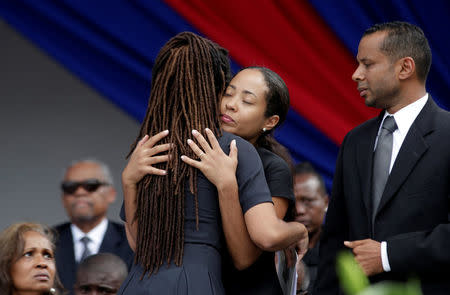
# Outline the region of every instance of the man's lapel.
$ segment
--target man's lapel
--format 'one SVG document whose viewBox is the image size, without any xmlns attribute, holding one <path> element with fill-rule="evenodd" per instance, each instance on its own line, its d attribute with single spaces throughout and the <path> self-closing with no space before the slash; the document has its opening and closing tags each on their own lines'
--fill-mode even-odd
<svg viewBox="0 0 450 295">
<path fill-rule="evenodd" d="M 421 112 L 411 126 L 404 140 L 396 159 L 385 187 L 378 209 L 377 214 L 381 211 L 400 188 L 428 148 L 428 146 L 424 138 L 435 129 L 433 121 L 435 112 L 438 108 L 430 96 L 428 100 Z"/>
<path fill-rule="evenodd" d="M 120 241 L 113 225 L 109 220 L 108 222 L 108 226 L 103 239 L 102 243 L 100 247 L 99 252 L 109 252 L 114 253 L 117 247 L 117 243 L 120 242 Z"/>
</svg>

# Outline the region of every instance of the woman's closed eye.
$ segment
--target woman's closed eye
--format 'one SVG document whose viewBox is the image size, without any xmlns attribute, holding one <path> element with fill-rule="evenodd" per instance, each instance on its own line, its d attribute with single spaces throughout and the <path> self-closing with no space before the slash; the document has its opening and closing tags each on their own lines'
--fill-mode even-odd
<svg viewBox="0 0 450 295">
<path fill-rule="evenodd" d="M 223 96 L 229 97 L 234 95 L 235 89 L 232 87 L 234 86 L 228 86 L 227 89 L 225 89 Z"/>
</svg>

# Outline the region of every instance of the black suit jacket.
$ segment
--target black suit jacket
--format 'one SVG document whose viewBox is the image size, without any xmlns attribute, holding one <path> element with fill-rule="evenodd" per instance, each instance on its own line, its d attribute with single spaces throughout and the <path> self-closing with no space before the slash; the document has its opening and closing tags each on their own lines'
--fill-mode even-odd
<svg viewBox="0 0 450 295">
<path fill-rule="evenodd" d="M 349 132 L 346 136 L 339 152 L 333 184 L 332 196 L 329 206 L 320 247 L 320 262 L 315 294 L 339 294 L 337 278 L 335 272 L 335 263 L 336 253 L 344 249 L 343 240 L 358 240 L 370 238 L 379 241 L 386 241 L 391 272 L 372 277 L 370 281 L 391 280 L 405 280 L 414 275 L 420 279 L 424 294 L 449 294 L 450 288 L 449 272 L 450 266 L 450 226 L 449 222 L 450 194 L 450 113 L 438 107 L 430 97 L 412 125 L 401 147 L 387 182 L 375 219 L 373 233 L 371 218 L 371 184 L 373 153 L 376 136 L 384 113 L 377 117 L 366 122 Z"/>
<path fill-rule="evenodd" d="M 55 256 L 57 269 L 59 277 L 64 287 L 72 293 L 74 284 L 76 279 L 76 274 L 77 264 L 75 260 L 73 238 L 70 227 L 71 223 L 65 223 L 54 227 L 58 234 L 58 239 L 57 239 Z M 108 221 L 108 227 L 98 253 L 112 253 L 123 259 L 130 268 L 134 254 L 128 244 L 125 231 L 124 226 L 118 223 Z"/>
</svg>

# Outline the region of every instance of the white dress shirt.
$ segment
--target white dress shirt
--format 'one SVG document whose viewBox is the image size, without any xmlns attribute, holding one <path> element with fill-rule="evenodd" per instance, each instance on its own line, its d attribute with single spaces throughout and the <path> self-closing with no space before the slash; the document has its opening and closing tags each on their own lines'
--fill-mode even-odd
<svg viewBox="0 0 450 295">
<path fill-rule="evenodd" d="M 81 257 L 84 250 L 84 246 L 80 239 L 86 236 L 90 239 L 90 241 L 87 246 L 91 254 L 93 255 L 98 253 L 102 242 L 106 232 L 108 224 L 108 221 L 105 217 L 98 225 L 89 232 L 85 233 L 79 228 L 75 225 L 71 223 L 71 229 L 74 245 L 75 261 L 80 262 Z"/>
<path fill-rule="evenodd" d="M 411 126 L 418 115 L 425 105 L 428 99 L 428 92 L 423 97 L 399 110 L 394 115 L 390 114 L 386 111 L 380 125 L 375 143 L 374 150 L 375 150 L 377 144 L 378 138 L 381 132 L 381 128 L 385 118 L 388 116 L 393 116 L 398 127 L 393 133 L 393 144 L 390 167 L 388 172 L 390 173 L 395 162 L 397 156 L 404 140 Z M 381 244 L 381 255 L 383 270 L 388 273 L 391 270 L 388 258 L 387 251 L 387 242 L 383 241 Z"/>
</svg>

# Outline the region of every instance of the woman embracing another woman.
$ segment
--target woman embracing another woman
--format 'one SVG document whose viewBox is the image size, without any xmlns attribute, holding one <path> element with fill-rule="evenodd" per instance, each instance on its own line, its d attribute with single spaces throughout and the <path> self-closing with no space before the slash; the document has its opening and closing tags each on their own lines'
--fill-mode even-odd
<svg viewBox="0 0 450 295">
<path fill-rule="evenodd" d="M 225 294 L 222 279 L 222 257 L 226 246 L 224 236 L 228 239 L 225 229 L 229 222 L 221 218 L 221 205 L 219 201 L 223 198 L 239 198 L 241 214 L 245 214 L 245 222 L 252 241 L 263 249 L 277 250 L 291 245 L 306 235 L 306 229 L 297 222 L 287 223 L 279 220 L 273 205 L 272 197 L 268 188 L 260 158 L 253 145 L 239 137 L 221 130 L 220 118 L 220 101 L 230 77 L 229 61 L 226 50 L 209 40 L 184 31 L 167 42 L 160 51 L 153 67 L 151 93 L 146 115 L 137 138 L 132 147 L 128 163 L 122 174 L 122 183 L 124 194 L 124 216 L 129 244 L 135 251 L 135 263 L 118 294 Z M 201 171 L 183 162 L 195 159 L 201 159 L 207 155 L 192 151 L 188 144 L 193 144 L 191 132 L 196 134 L 208 128 L 206 133 L 218 138 L 214 143 L 214 149 L 224 154 L 220 159 L 221 175 Z M 263 222 L 258 217 L 265 215 Z"/>
</svg>

